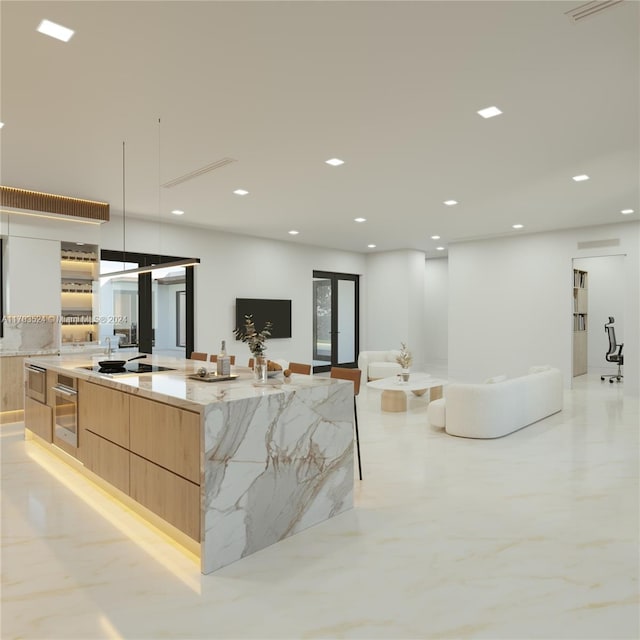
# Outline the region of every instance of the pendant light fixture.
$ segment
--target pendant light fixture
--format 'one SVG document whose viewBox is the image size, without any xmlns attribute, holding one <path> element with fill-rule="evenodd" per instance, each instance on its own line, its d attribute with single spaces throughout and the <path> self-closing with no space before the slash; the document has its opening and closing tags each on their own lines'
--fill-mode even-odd
<svg viewBox="0 0 640 640">
<path fill-rule="evenodd" d="M 156 270 L 178 267 L 185 267 L 198 265 L 200 262 L 200 258 L 188 258 L 165 262 L 160 262 L 160 257 L 158 254 L 158 263 L 135 268 L 128 269 L 124 268 L 126 261 L 126 148 L 124 140 L 122 146 L 122 257 L 123 269 L 119 271 L 115 271 L 99 274 L 99 280 L 105 281 L 114 277 L 139 274 L 152 272 Z M 160 124 L 160 119 L 157 123 Z"/>
</svg>

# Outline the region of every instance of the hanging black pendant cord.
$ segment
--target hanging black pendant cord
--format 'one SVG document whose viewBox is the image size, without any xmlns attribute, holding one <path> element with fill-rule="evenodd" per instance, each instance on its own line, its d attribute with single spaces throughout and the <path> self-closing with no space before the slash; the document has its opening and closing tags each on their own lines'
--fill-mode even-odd
<svg viewBox="0 0 640 640">
<path fill-rule="evenodd" d="M 125 183 L 126 179 L 125 168 L 125 140 L 122 143 L 122 232 L 123 236 L 122 245 L 123 248 L 122 253 L 122 269 L 125 270 L 126 254 L 125 242 L 126 240 L 126 220 L 125 197 L 126 192 Z"/>
</svg>

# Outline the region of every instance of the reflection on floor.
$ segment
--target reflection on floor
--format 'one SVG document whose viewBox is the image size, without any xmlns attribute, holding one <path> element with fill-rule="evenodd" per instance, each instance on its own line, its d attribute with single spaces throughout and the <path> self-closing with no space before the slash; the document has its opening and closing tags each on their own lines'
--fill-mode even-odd
<svg viewBox="0 0 640 640">
<path fill-rule="evenodd" d="M 598 374 L 577 378 L 573 390 L 565 393 L 564 412 L 494 442 L 453 438 L 426 424 L 426 398 L 411 397 L 407 414 L 380 414 L 378 395 L 364 387 L 358 400 L 364 481 L 356 483 L 356 509 L 207 576 L 201 576 L 195 562 L 80 476 L 22 439 L 21 425 L 2 426 L 2 638 L 70 639 L 137 638 L 355 638 L 628 639 L 640 637 L 637 588 L 639 567 L 638 400 L 623 397 L 623 386 L 600 383 Z"/>
</svg>

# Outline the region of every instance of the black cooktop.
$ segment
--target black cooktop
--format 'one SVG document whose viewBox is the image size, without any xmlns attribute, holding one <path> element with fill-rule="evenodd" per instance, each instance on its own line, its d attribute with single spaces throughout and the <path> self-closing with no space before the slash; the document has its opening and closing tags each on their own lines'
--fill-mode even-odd
<svg viewBox="0 0 640 640">
<path fill-rule="evenodd" d="M 165 371 L 171 371 L 176 370 L 171 368 L 143 363 L 135 362 L 126 365 L 118 369 L 102 369 L 99 365 L 91 366 L 84 366 L 79 368 L 90 371 L 101 373 L 114 375 L 151 373 Z"/>
</svg>

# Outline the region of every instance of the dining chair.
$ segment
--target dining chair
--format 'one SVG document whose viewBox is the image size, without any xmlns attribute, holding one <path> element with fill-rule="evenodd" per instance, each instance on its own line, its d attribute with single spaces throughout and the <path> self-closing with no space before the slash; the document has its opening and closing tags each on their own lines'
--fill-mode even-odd
<svg viewBox="0 0 640 640">
<path fill-rule="evenodd" d="M 362 473 L 360 451 L 358 425 L 357 408 L 356 397 L 359 393 L 361 377 L 361 370 L 356 368 L 355 369 L 351 369 L 339 367 L 332 367 L 330 373 L 330 377 L 337 379 L 350 380 L 353 382 L 354 402 L 355 434 L 357 450 L 358 461 L 359 479 L 362 480 Z"/>
<path fill-rule="evenodd" d="M 190 358 L 190 359 L 195 360 L 206 361 L 207 357 L 207 353 L 201 352 L 192 352 Z"/>
<path fill-rule="evenodd" d="M 307 364 L 298 363 L 290 362 L 288 366 L 289 371 L 292 373 L 308 375 L 311 375 L 311 365 Z"/>
<path fill-rule="evenodd" d="M 210 362 L 215 363 L 217 362 L 217 354 L 212 354 L 209 358 Z M 231 355 L 229 356 L 230 360 L 230 365 L 235 365 L 235 355 Z"/>
</svg>

